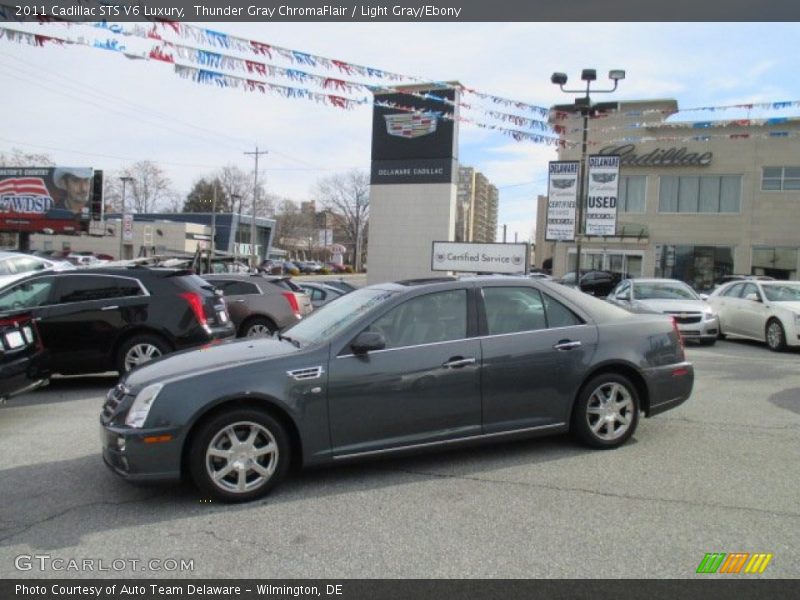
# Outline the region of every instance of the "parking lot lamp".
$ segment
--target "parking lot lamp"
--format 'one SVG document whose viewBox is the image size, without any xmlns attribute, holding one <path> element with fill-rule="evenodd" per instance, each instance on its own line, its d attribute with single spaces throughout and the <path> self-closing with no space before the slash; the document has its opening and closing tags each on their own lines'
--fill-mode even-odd
<svg viewBox="0 0 800 600">
<path fill-rule="evenodd" d="M 584 207 L 587 203 L 588 185 L 588 180 L 586 176 L 587 164 L 587 151 L 589 118 L 598 111 L 609 110 L 615 110 L 618 106 L 616 102 L 591 104 L 590 93 L 610 93 L 615 91 L 620 80 L 625 79 L 625 71 L 618 69 L 610 70 L 608 76 L 613 82 L 613 87 L 609 89 L 592 89 L 591 85 L 597 78 L 596 69 L 582 69 L 581 80 L 585 82 L 585 90 L 581 89 L 570 90 L 563 88 L 568 79 L 566 73 L 554 72 L 551 77 L 551 82 L 559 86 L 562 92 L 570 94 L 582 94 L 570 105 L 555 105 L 554 110 L 561 112 L 568 112 L 579 113 L 583 116 L 581 162 L 579 185 L 579 194 L 577 206 L 576 241 L 576 282 L 580 287 L 581 255 L 581 246 L 584 229 L 583 217 L 584 213 Z"/>
<path fill-rule="evenodd" d="M 124 259 L 123 253 L 124 251 L 124 225 L 126 201 L 126 183 L 133 183 L 133 178 L 128 176 L 119 177 L 122 182 L 121 213 L 120 234 L 120 240 L 119 261 Z"/>
</svg>

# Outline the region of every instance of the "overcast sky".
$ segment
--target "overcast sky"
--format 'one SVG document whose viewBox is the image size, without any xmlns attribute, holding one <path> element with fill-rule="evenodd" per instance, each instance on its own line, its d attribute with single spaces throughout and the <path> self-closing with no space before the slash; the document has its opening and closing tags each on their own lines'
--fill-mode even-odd
<svg viewBox="0 0 800 600">
<path fill-rule="evenodd" d="M 169 65 L 153 61 L 131 61 L 116 53 L 78 46 L 37 48 L 0 40 L 0 148 L 49 153 L 57 163 L 115 170 L 137 160 L 150 159 L 164 166 L 178 192 L 185 196 L 193 181 L 223 165 L 234 164 L 251 171 L 253 158 L 243 155 L 257 144 L 271 152 L 261 163 L 268 191 L 300 201 L 308 199 L 315 180 L 348 168 L 369 168 L 372 111 L 367 107 L 345 111 L 308 102 L 202 85 L 176 77 Z M 371 23 L 228 23 L 203 26 L 257 41 L 436 81 L 455 80 L 484 92 L 545 106 L 572 101 L 549 82 L 552 71 L 565 71 L 574 82 L 583 68 L 596 68 L 603 78 L 609 69 L 620 68 L 628 72 L 613 100 L 676 98 L 682 107 L 800 99 L 799 24 L 707 24 Z M 500 190 L 499 225 L 508 224 L 509 239 L 529 240 L 534 226 L 536 196 L 546 192 L 546 162 L 557 158 L 553 147 L 514 140 L 498 133 L 461 124 L 459 161 L 483 171 Z"/>
</svg>

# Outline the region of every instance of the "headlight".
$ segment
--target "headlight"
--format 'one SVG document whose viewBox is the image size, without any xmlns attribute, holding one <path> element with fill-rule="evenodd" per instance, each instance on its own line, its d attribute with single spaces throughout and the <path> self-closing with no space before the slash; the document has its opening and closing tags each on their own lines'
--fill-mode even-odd
<svg viewBox="0 0 800 600">
<path fill-rule="evenodd" d="M 716 316 L 711 308 L 705 308 L 703 312 L 704 313 L 704 317 L 706 320 L 710 320 L 714 318 Z"/>
<path fill-rule="evenodd" d="M 163 387 L 163 383 L 149 385 L 139 392 L 134 400 L 125 420 L 126 425 L 136 428 L 141 428 L 144 423 L 155 400 Z"/>
</svg>

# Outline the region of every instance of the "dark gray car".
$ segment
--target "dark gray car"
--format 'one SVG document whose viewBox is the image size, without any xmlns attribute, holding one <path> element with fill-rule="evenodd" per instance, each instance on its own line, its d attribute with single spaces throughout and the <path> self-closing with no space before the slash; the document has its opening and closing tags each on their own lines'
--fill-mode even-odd
<svg viewBox="0 0 800 600">
<path fill-rule="evenodd" d="M 280 481 L 292 461 L 307 467 L 390 453 L 558 433 L 571 429 L 581 441 L 596 448 L 615 448 L 634 434 L 641 410 L 648 417 L 678 406 L 690 396 L 694 375 L 673 320 L 663 315 L 636 315 L 584 294 L 547 281 L 495 277 L 384 284 L 364 288 L 343 296 L 275 338 L 249 339 L 170 356 L 134 370 L 109 392 L 101 417 L 104 460 L 113 471 L 131 480 L 172 479 L 189 474 L 205 495 L 228 501 L 245 501 L 261 496 Z"/>
</svg>

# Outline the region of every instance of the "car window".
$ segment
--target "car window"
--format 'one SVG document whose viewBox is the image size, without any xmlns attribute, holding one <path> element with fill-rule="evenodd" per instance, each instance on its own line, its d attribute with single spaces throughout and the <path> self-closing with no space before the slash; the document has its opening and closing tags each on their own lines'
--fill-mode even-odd
<svg viewBox="0 0 800 600">
<path fill-rule="evenodd" d="M 117 290 L 117 295 L 121 297 L 138 296 L 146 294 L 137 280 L 126 278 L 113 278 L 116 280 Z"/>
<path fill-rule="evenodd" d="M 620 284 L 613 293 L 614 296 L 628 296 L 630 291 L 631 284 L 629 282 L 625 282 Z"/>
<path fill-rule="evenodd" d="M 326 298 L 326 294 L 322 291 L 316 288 L 302 287 L 305 292 L 310 294 L 312 300 L 323 300 Z"/>
<path fill-rule="evenodd" d="M 44 262 L 31 257 L 17 257 L 9 260 L 11 270 L 17 273 L 25 273 L 46 268 L 46 264 Z"/>
<path fill-rule="evenodd" d="M 399 305 L 375 321 L 365 330 L 384 334 L 387 348 L 392 348 L 413 346 L 466 338 L 467 328 L 467 299 L 466 290 L 454 290 L 430 294 L 413 298 Z"/>
<path fill-rule="evenodd" d="M 744 285 L 744 284 L 739 283 L 732 285 L 726 290 L 721 294 L 722 296 L 735 298 L 740 296 L 740 293 Z"/>
<path fill-rule="evenodd" d="M 7 275 L 14 274 L 10 267 L 10 259 L 0 260 L 0 275 Z"/>
<path fill-rule="evenodd" d="M 217 287 L 223 290 L 223 294 L 227 296 L 236 295 L 258 295 L 260 292 L 259 288 L 254 284 L 235 280 L 230 281 L 228 280 L 223 281 L 217 280 L 213 280 L 212 283 Z"/>
<path fill-rule="evenodd" d="M 85 301 L 101 300 L 118 296 L 117 279 L 113 277 L 78 275 L 80 276 L 65 276 L 58 279 L 55 304 L 71 303 Z"/>
<path fill-rule="evenodd" d="M 755 294 L 759 298 L 761 298 L 761 295 L 756 285 L 752 283 L 744 284 L 741 294 L 741 298 L 746 298 L 750 294 Z"/>
<path fill-rule="evenodd" d="M 544 301 L 547 325 L 550 328 L 566 327 L 578 325 L 582 325 L 584 321 L 568 308 L 564 305 L 547 294 L 542 294 Z"/>
<path fill-rule="evenodd" d="M 769 301 L 780 302 L 800 302 L 800 285 L 796 282 L 786 282 L 779 284 L 765 284 L 762 288 L 766 297 Z"/>
<path fill-rule="evenodd" d="M 20 283 L 0 293 L 0 311 L 12 310 L 22 308 L 33 308 L 47 304 L 52 284 L 52 277 L 43 277 L 30 281 Z"/>
<path fill-rule="evenodd" d="M 483 289 L 484 301 L 489 335 L 495 335 L 543 329 L 547 326 L 544 307 L 540 293 L 536 289 L 519 287 L 488 287 Z"/>
<path fill-rule="evenodd" d="M 662 281 L 656 282 L 637 282 L 635 292 L 637 300 L 698 300 L 699 296 L 687 285 L 681 282 Z"/>
</svg>

